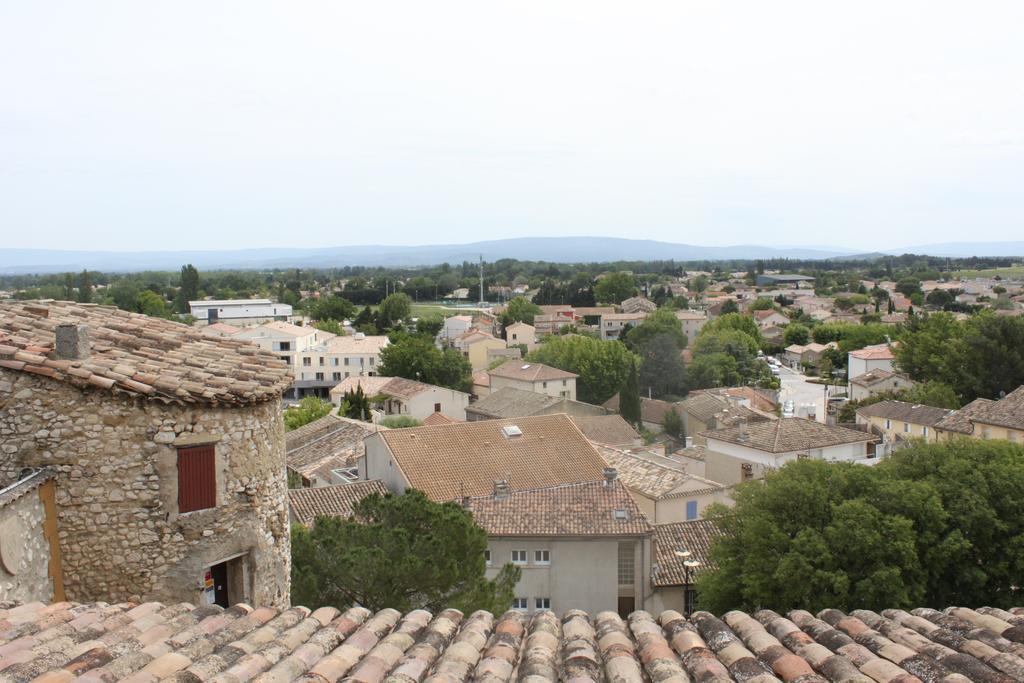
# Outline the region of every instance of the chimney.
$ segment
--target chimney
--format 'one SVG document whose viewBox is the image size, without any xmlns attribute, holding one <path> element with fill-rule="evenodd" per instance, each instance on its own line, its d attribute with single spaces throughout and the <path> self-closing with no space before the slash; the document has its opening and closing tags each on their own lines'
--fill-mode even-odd
<svg viewBox="0 0 1024 683">
<path fill-rule="evenodd" d="M 87 325 L 71 324 L 59 324 L 56 328 L 56 333 L 54 356 L 55 360 L 83 360 L 89 358 L 90 352 L 88 329 Z"/>
<path fill-rule="evenodd" d="M 749 438 L 747 430 L 747 422 L 746 418 L 742 418 L 738 420 L 738 437 L 740 441 L 744 442 L 748 441 Z"/>
<path fill-rule="evenodd" d="M 504 479 L 494 480 L 494 497 L 496 500 L 500 500 L 508 498 L 510 491 L 508 480 Z"/>
<path fill-rule="evenodd" d="M 605 482 L 605 486 L 609 487 L 613 486 L 615 481 L 617 478 L 617 469 L 612 467 L 606 467 L 602 469 Z"/>
</svg>

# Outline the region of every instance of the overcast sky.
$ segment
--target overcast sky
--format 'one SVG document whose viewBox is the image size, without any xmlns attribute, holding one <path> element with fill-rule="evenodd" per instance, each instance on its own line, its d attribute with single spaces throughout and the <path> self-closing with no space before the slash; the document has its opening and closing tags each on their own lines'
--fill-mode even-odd
<svg viewBox="0 0 1024 683">
<path fill-rule="evenodd" d="M 868 250 L 946 241 L 1024 239 L 1024 2 L 922 0 L 827 2 L 676 0 L 668 2 L 537 1 L 293 2 L 11 1 L 0 3 L 0 227 L 2 246 L 117 250 L 465 242 L 516 236 L 595 235 L 647 238 L 706 245 L 767 244 L 839 245 Z"/>
</svg>

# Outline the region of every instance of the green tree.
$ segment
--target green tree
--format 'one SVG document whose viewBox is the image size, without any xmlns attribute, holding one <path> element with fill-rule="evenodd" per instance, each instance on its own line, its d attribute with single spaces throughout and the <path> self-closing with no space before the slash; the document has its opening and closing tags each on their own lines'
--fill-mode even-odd
<svg viewBox="0 0 1024 683">
<path fill-rule="evenodd" d="M 671 333 L 662 333 L 648 339 L 638 351 L 641 361 L 639 373 L 639 384 L 642 391 L 656 398 L 681 395 L 685 392 L 685 370 L 677 340 Z"/>
<path fill-rule="evenodd" d="M 775 305 L 771 298 L 764 297 L 759 297 L 751 304 L 750 309 L 751 311 L 770 310 L 774 309 Z"/>
<path fill-rule="evenodd" d="M 450 349 L 441 350 L 436 347 L 432 337 L 401 332 L 393 335 L 391 343 L 380 352 L 381 363 L 378 370 L 381 375 L 402 377 L 452 389 L 459 391 L 468 391 L 472 382 L 472 369 L 468 360 L 456 350 Z"/>
<path fill-rule="evenodd" d="M 76 301 L 74 277 L 72 273 L 65 273 L 63 281 L 64 299 L 67 301 Z M 134 301 L 134 294 L 131 300 Z M 124 310 L 130 310 L 129 308 Z"/>
<path fill-rule="evenodd" d="M 354 304 L 343 296 L 333 296 L 308 299 L 303 302 L 304 309 L 309 317 L 318 321 L 332 320 L 340 323 L 354 318 L 357 314 L 357 310 Z"/>
<path fill-rule="evenodd" d="M 642 422 L 642 412 L 639 392 L 637 371 L 635 365 L 631 365 L 628 371 L 625 381 L 622 385 L 619 392 L 619 412 L 621 417 L 631 424 L 637 427 L 641 426 Z"/>
<path fill-rule="evenodd" d="M 755 343 L 759 345 L 762 340 L 760 331 L 752 317 L 735 313 L 720 316 L 710 321 L 703 326 L 701 330 L 701 334 L 712 335 L 723 330 L 734 330 L 742 332 L 750 337 L 754 339 Z"/>
<path fill-rule="evenodd" d="M 658 309 L 650 314 L 638 325 L 622 335 L 627 346 L 630 350 L 637 352 L 649 343 L 653 338 L 667 335 L 674 343 L 677 350 L 685 347 L 687 343 L 687 338 L 683 330 L 681 321 L 676 317 L 674 310 L 668 309 Z"/>
<path fill-rule="evenodd" d="M 357 385 L 354 389 L 350 389 L 345 392 L 340 403 L 338 415 L 352 419 L 369 422 L 371 418 L 370 412 L 371 408 L 369 399 L 365 394 L 361 385 Z"/>
<path fill-rule="evenodd" d="M 344 607 L 359 605 L 375 611 L 390 607 L 403 612 L 417 608 L 434 612 L 450 606 L 468 613 L 480 609 L 500 614 L 510 606 L 521 571 L 511 564 L 504 566 L 494 580 L 487 580 L 484 553 L 489 543 L 485 532 L 475 524 L 470 512 L 454 502 L 434 503 L 419 491 L 411 490 L 401 495 L 372 493 L 354 506 L 352 518 L 318 517 L 311 529 L 297 524 L 292 527 L 292 603 Z"/>
<path fill-rule="evenodd" d="M 393 415 L 385 418 L 379 422 L 382 426 L 395 429 L 400 428 L 405 428 L 421 426 L 423 422 L 408 415 Z"/>
<path fill-rule="evenodd" d="M 417 334 L 428 336 L 432 338 L 436 337 L 444 325 L 444 318 L 439 314 L 429 314 L 431 315 L 420 316 L 416 322 L 416 330 Z"/>
<path fill-rule="evenodd" d="M 605 341 L 580 335 L 552 337 L 528 355 L 528 359 L 578 374 L 577 394 L 580 401 L 599 405 L 613 396 L 622 386 L 631 368 L 635 367 L 638 359 L 619 341 Z"/>
<path fill-rule="evenodd" d="M 290 431 L 321 418 L 330 413 L 333 408 L 332 404 L 315 397 L 311 396 L 303 398 L 297 405 L 289 406 L 284 412 L 284 422 L 286 431 Z"/>
<path fill-rule="evenodd" d="M 395 326 L 402 321 L 406 320 L 410 317 L 412 302 L 409 296 L 402 292 L 398 292 L 387 296 L 380 304 L 378 311 L 380 325 L 385 329 L 389 329 Z"/>
<path fill-rule="evenodd" d="M 723 352 L 710 353 L 695 355 L 693 361 L 687 368 L 686 382 L 689 390 L 729 386 L 735 386 L 743 383 L 743 377 L 739 370 L 736 360 L 733 356 Z"/>
<path fill-rule="evenodd" d="M 502 316 L 502 323 L 504 327 L 515 322 L 525 322 L 526 324 L 533 325 L 535 316 L 542 313 L 542 309 L 537 305 L 523 297 L 516 297 L 509 301 Z"/>
<path fill-rule="evenodd" d="M 609 304 L 618 304 L 636 294 L 638 290 L 636 286 L 634 277 L 629 273 L 618 271 L 606 275 L 598 280 L 594 288 L 594 295 L 599 302 Z"/>
<path fill-rule="evenodd" d="M 681 417 L 674 406 L 664 413 L 663 420 L 663 428 L 665 433 L 680 441 L 685 438 L 685 425 Z"/>
<path fill-rule="evenodd" d="M 149 316 L 167 318 L 171 313 L 164 298 L 157 294 L 149 290 L 144 290 L 138 293 L 136 300 L 136 307 L 137 311 Z"/>
<path fill-rule="evenodd" d="M 199 299 L 199 291 L 200 279 L 198 270 L 191 264 L 187 264 L 181 267 L 179 290 L 175 300 L 175 308 L 178 313 L 186 313 L 190 312 L 189 302 L 194 301 Z"/>
<path fill-rule="evenodd" d="M 322 320 L 318 320 L 312 324 L 314 328 L 340 336 L 344 336 L 347 334 L 340 321 L 332 319 L 324 319 Z"/>
<path fill-rule="evenodd" d="M 784 334 L 784 344 L 788 346 L 794 344 L 803 346 L 808 344 L 811 339 L 811 332 L 809 328 L 799 323 L 792 323 L 786 327 Z"/>
<path fill-rule="evenodd" d="M 720 312 L 721 315 L 738 314 L 740 310 L 736 301 L 732 299 L 727 299 L 722 305 Z"/>
<path fill-rule="evenodd" d="M 960 402 L 953 388 L 946 384 L 935 381 L 928 381 L 914 386 L 899 393 L 899 399 L 907 402 L 949 409 L 956 409 L 960 408 Z"/>
<path fill-rule="evenodd" d="M 78 287 L 78 294 L 77 299 L 79 303 L 91 303 L 93 290 L 90 273 L 86 270 L 83 270 L 79 278 Z"/>
</svg>

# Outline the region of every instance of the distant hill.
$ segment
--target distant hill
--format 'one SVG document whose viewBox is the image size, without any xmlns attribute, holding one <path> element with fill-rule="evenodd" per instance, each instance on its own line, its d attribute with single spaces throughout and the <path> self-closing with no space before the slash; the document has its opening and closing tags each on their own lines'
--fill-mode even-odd
<svg viewBox="0 0 1024 683">
<path fill-rule="evenodd" d="M 656 241 L 600 237 L 553 237 L 504 239 L 456 245 L 326 247 L 301 249 L 273 248 L 206 251 L 147 251 L 135 252 L 50 250 L 46 249 L 0 249 L 0 273 L 9 274 L 79 271 L 86 269 L 110 272 L 128 272 L 146 270 L 175 270 L 189 262 L 201 269 L 256 269 L 302 267 L 375 266 L 406 267 L 475 261 L 481 256 L 489 262 L 504 258 L 570 263 L 608 262 L 623 260 L 674 260 L 678 261 L 767 259 L 776 258 L 807 259 L 851 258 L 866 259 L 882 255 L 847 249 L 823 247 L 772 247 L 753 245 L 714 247 Z M 1024 242 L 969 243 L 965 242 L 908 247 L 884 252 L 893 255 L 911 253 L 950 257 L 1024 255 Z"/>
<path fill-rule="evenodd" d="M 785 247 L 769 247 L 750 245 L 711 247 L 653 241 L 600 237 L 554 237 L 550 238 L 520 238 L 477 242 L 460 245 L 388 246 L 363 246 L 298 249 L 253 249 L 206 251 L 146 251 L 142 252 L 70 251 L 39 249 L 0 249 L 0 274 L 41 273 L 75 271 L 86 269 L 113 272 L 177 269 L 189 262 L 201 269 L 252 269 L 298 267 L 330 267 L 351 265 L 405 267 L 474 261 L 481 257 L 490 262 L 504 258 L 571 263 L 671 259 L 680 261 L 770 258 L 823 259 L 853 252 L 840 249 Z"/>
</svg>

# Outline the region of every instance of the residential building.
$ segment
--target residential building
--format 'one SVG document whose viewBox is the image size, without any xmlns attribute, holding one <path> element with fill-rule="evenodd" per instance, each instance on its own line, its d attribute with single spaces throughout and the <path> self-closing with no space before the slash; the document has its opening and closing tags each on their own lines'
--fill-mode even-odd
<svg viewBox="0 0 1024 683">
<path fill-rule="evenodd" d="M 434 501 L 458 500 L 465 496 L 480 496 L 492 494 L 495 480 L 506 480 L 512 490 L 539 488 L 556 485 L 601 480 L 606 464 L 593 446 L 564 413 L 504 420 L 489 420 L 434 427 L 418 427 L 380 431 L 365 440 L 366 455 L 359 463 L 359 479 L 382 479 L 393 492 L 403 492 L 409 488 L 418 488 Z"/>
<path fill-rule="evenodd" d="M 468 315 L 453 315 L 445 318 L 441 329 L 438 335 L 438 341 L 451 342 L 466 333 L 472 328 L 473 320 L 472 316 Z"/>
<path fill-rule="evenodd" d="M 201 326 L 200 330 L 205 334 L 222 337 L 232 337 L 242 331 L 242 327 L 219 322 Z"/>
<path fill-rule="evenodd" d="M 526 345 L 528 351 L 536 347 L 536 331 L 533 326 L 522 322 L 516 322 L 505 328 L 506 338 L 506 342 L 509 347 L 521 345 Z"/>
<path fill-rule="evenodd" d="M 489 371 L 491 393 L 495 392 L 504 387 L 510 387 L 575 401 L 576 397 L 576 382 L 578 375 L 539 363 L 524 363 L 517 361 L 509 361 Z"/>
<path fill-rule="evenodd" d="M 676 316 L 680 321 L 683 331 L 686 336 L 689 344 L 693 343 L 708 319 L 706 312 L 702 311 L 686 310 L 676 311 Z"/>
<path fill-rule="evenodd" d="M 332 413 L 286 434 L 286 462 L 290 477 L 298 477 L 303 487 L 320 487 L 350 482 L 358 477 L 358 460 L 364 455 L 364 438 L 385 427 L 339 416 Z"/>
<path fill-rule="evenodd" d="M 936 429 L 941 440 L 962 436 L 983 439 L 1004 439 L 1011 442 L 1024 445 L 1024 385 L 998 400 L 979 398 L 960 409 L 953 412 L 937 424 Z"/>
<path fill-rule="evenodd" d="M 189 301 L 190 313 L 196 320 L 197 325 L 214 324 L 218 322 L 226 322 L 236 326 L 251 326 L 273 321 L 287 322 L 293 314 L 293 308 L 287 304 L 275 303 L 268 299 L 214 300 Z"/>
<path fill-rule="evenodd" d="M 572 416 L 590 416 L 607 415 L 607 411 L 601 407 L 572 400 L 508 386 L 504 386 L 471 404 L 465 409 L 466 421 L 513 418 L 562 413 Z"/>
<path fill-rule="evenodd" d="M 785 332 L 785 328 L 777 326 L 770 326 L 761 329 L 761 336 L 764 341 L 770 344 L 781 346 L 784 342 Z"/>
<path fill-rule="evenodd" d="M 917 386 L 915 382 L 905 375 L 896 373 L 889 370 L 875 369 L 852 377 L 849 381 L 849 400 L 861 401 L 872 396 L 882 393 L 902 391 Z"/>
<path fill-rule="evenodd" d="M 706 519 L 656 525 L 654 529 L 654 566 L 653 583 L 655 587 L 654 610 L 672 610 L 684 616 L 702 608 L 696 586 L 697 579 L 704 573 L 718 568 L 711 554 L 712 543 L 724 533 L 715 521 Z M 683 562 L 689 562 L 691 566 L 686 566 Z"/>
<path fill-rule="evenodd" d="M 473 329 L 453 340 L 453 346 L 469 360 L 471 366 L 474 371 L 486 369 L 489 365 L 489 352 L 493 350 L 504 352 L 508 349 L 505 341 L 485 332 Z"/>
<path fill-rule="evenodd" d="M 439 412 L 431 414 L 422 420 L 423 426 L 440 426 L 457 423 L 458 421 Z"/>
<path fill-rule="evenodd" d="M 649 522 L 655 525 L 698 519 L 712 503 L 724 503 L 729 501 L 726 486 L 687 472 L 685 463 L 666 457 L 658 457 L 648 453 L 644 456 L 635 455 L 628 450 L 602 446 L 598 449 L 609 466 L 617 469 L 619 479 L 628 490 Z"/>
<path fill-rule="evenodd" d="M 61 601 L 65 599 L 60 547 L 56 531 L 58 522 L 55 498 L 54 469 L 27 468 L 14 476 L 0 470 L 0 603 L 27 603 L 52 600 Z"/>
<path fill-rule="evenodd" d="M 873 432 L 883 436 L 884 451 L 888 452 L 897 444 L 912 438 L 921 439 L 927 442 L 937 441 L 936 426 L 954 411 L 948 409 L 893 400 L 886 400 L 858 408 L 856 412 L 856 424 L 869 426 Z"/>
<path fill-rule="evenodd" d="M 289 489 L 289 508 L 291 521 L 311 528 L 318 517 L 337 517 L 352 518 L 354 505 L 371 494 L 387 495 L 388 490 L 379 479 L 369 481 L 360 481 L 314 488 Z"/>
<path fill-rule="evenodd" d="M 666 533 L 655 587 L 656 599 L 646 611 L 630 615 L 628 621 L 613 611 L 585 612 L 581 604 L 551 605 L 553 611 L 527 614 L 532 605 L 498 614 L 447 609 L 400 611 L 316 606 L 255 610 L 244 604 L 217 613 L 176 603 L 62 604 L 29 603 L 1 612 L 14 633 L 32 634 L 8 641 L 5 677 L 15 680 L 35 675 L 43 681 L 64 680 L 78 672 L 87 679 L 153 678 L 171 669 L 173 680 L 341 680 L 349 674 L 353 680 L 419 679 L 433 683 L 505 682 L 522 672 L 524 683 L 681 681 L 766 683 L 781 680 L 796 683 L 831 680 L 847 683 L 937 681 L 951 683 L 1024 681 L 1024 667 L 1015 654 L 1020 636 L 1019 614 L 994 607 L 949 607 L 939 604 L 843 605 L 844 611 L 809 605 L 787 612 L 733 610 L 719 616 L 700 610 L 687 617 L 681 603 L 661 602 L 660 596 L 682 595 L 682 585 L 662 585 L 678 539 Z M 37 645 L 37 636 L 71 632 L 86 627 L 92 648 L 85 657 L 75 647 L 45 647 L 55 639 Z M 231 637 L 237 645 L 216 646 Z"/>
<path fill-rule="evenodd" d="M 890 372 L 894 371 L 893 364 L 895 357 L 888 343 L 865 347 L 848 353 L 847 371 L 849 377 L 857 377 L 873 370 L 884 370 Z"/>
<path fill-rule="evenodd" d="M 535 334 L 539 336 L 559 333 L 563 328 L 575 324 L 573 319 L 560 314 L 539 314 L 534 316 L 534 320 Z"/>
<path fill-rule="evenodd" d="M 520 567 L 521 577 L 515 588 L 514 608 L 527 612 L 564 611 L 571 605 L 580 605 L 593 612 L 614 611 L 624 617 L 650 603 L 651 540 L 652 529 L 625 488 L 615 480 L 615 470 L 609 470 L 607 481 L 588 481 L 523 490 L 508 490 L 499 482 L 491 494 L 467 498 L 464 502 L 476 521 L 489 535 L 487 576 L 492 579 L 507 562 Z"/>
<path fill-rule="evenodd" d="M 643 445 L 643 438 L 633 427 L 620 416 L 615 414 L 606 414 L 604 415 L 571 415 L 570 418 L 577 427 L 590 442 L 597 444 L 625 448 L 638 447 Z"/>
<path fill-rule="evenodd" d="M 472 380 L 471 395 L 477 398 L 484 398 L 490 394 L 490 374 L 485 370 L 481 370 L 472 373 Z"/>
<path fill-rule="evenodd" d="M 765 310 L 758 310 L 753 312 L 754 319 L 760 329 L 765 329 L 771 327 L 785 327 L 790 323 L 790 319 L 785 315 L 774 309 L 769 309 Z"/>
<path fill-rule="evenodd" d="M 349 377 L 376 377 L 381 361 L 381 351 L 389 345 L 388 336 L 378 335 L 368 335 L 358 332 L 353 335 L 333 336 L 309 349 L 297 353 L 295 359 L 297 365 L 295 379 L 296 397 L 300 398 L 307 395 L 313 395 L 329 399 L 331 389 Z"/>
<path fill-rule="evenodd" d="M 370 400 L 375 422 L 389 416 L 406 416 L 421 421 L 435 413 L 440 413 L 457 421 L 466 421 L 466 409 L 469 404 L 469 394 L 447 388 L 398 377 L 372 376 L 374 377 L 348 377 L 330 390 L 330 399 L 334 405 L 340 406 L 346 393 L 361 387 L 363 392 Z"/>
<path fill-rule="evenodd" d="M 704 445 L 703 432 L 733 426 L 741 420 L 750 423 L 769 420 L 773 418 L 741 405 L 741 399 L 733 399 L 726 396 L 707 392 L 693 392 L 678 404 L 677 411 L 683 420 L 684 433 L 693 437 L 696 444 Z"/>
<path fill-rule="evenodd" d="M 707 447 L 705 477 L 723 484 L 730 485 L 761 478 L 766 470 L 775 469 L 793 460 L 808 458 L 833 462 L 855 462 L 865 464 L 877 463 L 874 447 L 879 437 L 869 433 L 795 417 L 747 424 L 702 433 Z"/>
<path fill-rule="evenodd" d="M 295 371 L 299 366 L 296 360 L 297 354 L 308 350 L 317 344 L 318 334 L 324 334 L 313 327 L 298 326 L 285 322 L 274 321 L 244 328 L 230 337 L 233 339 L 249 341 L 265 351 L 271 352 L 287 363 Z"/>
<path fill-rule="evenodd" d="M 602 340 L 612 340 L 619 339 L 624 328 L 628 326 L 632 328 L 637 326 L 645 320 L 648 314 L 645 312 L 635 312 L 633 313 L 620 313 L 604 315 L 601 319 L 600 335 Z"/>
<path fill-rule="evenodd" d="M 835 341 L 827 344 L 820 344 L 812 342 L 806 345 L 791 345 L 786 347 L 784 351 L 786 360 L 792 367 L 799 367 L 803 365 L 815 367 L 820 363 L 823 353 L 829 349 L 838 349 L 838 345 Z"/>
<path fill-rule="evenodd" d="M 247 342 L 205 335 L 195 328 L 110 307 L 50 301 L 0 302 L 0 435 L 0 480 L 23 482 L 22 471 L 49 469 L 55 490 L 56 526 L 45 531 L 57 535 L 64 593 L 69 600 L 135 601 L 166 600 L 176 603 L 282 605 L 289 601 L 289 533 L 286 506 L 285 445 L 280 394 L 292 383 L 288 364 Z M 44 522 L 37 515 L 31 522 L 31 529 Z M 52 585 L 45 571 L 37 579 Z"/>
<path fill-rule="evenodd" d="M 637 296 L 628 298 L 622 301 L 619 307 L 623 313 L 651 313 L 657 309 L 657 304 L 650 300 L 642 296 Z"/>
<path fill-rule="evenodd" d="M 641 397 L 641 423 L 644 428 L 654 431 L 659 431 L 663 428 L 665 415 L 669 410 L 674 410 L 682 416 L 678 403 L 672 403 L 660 400 Z M 619 394 L 617 393 L 604 403 L 603 407 L 615 413 L 619 413 Z"/>
</svg>

